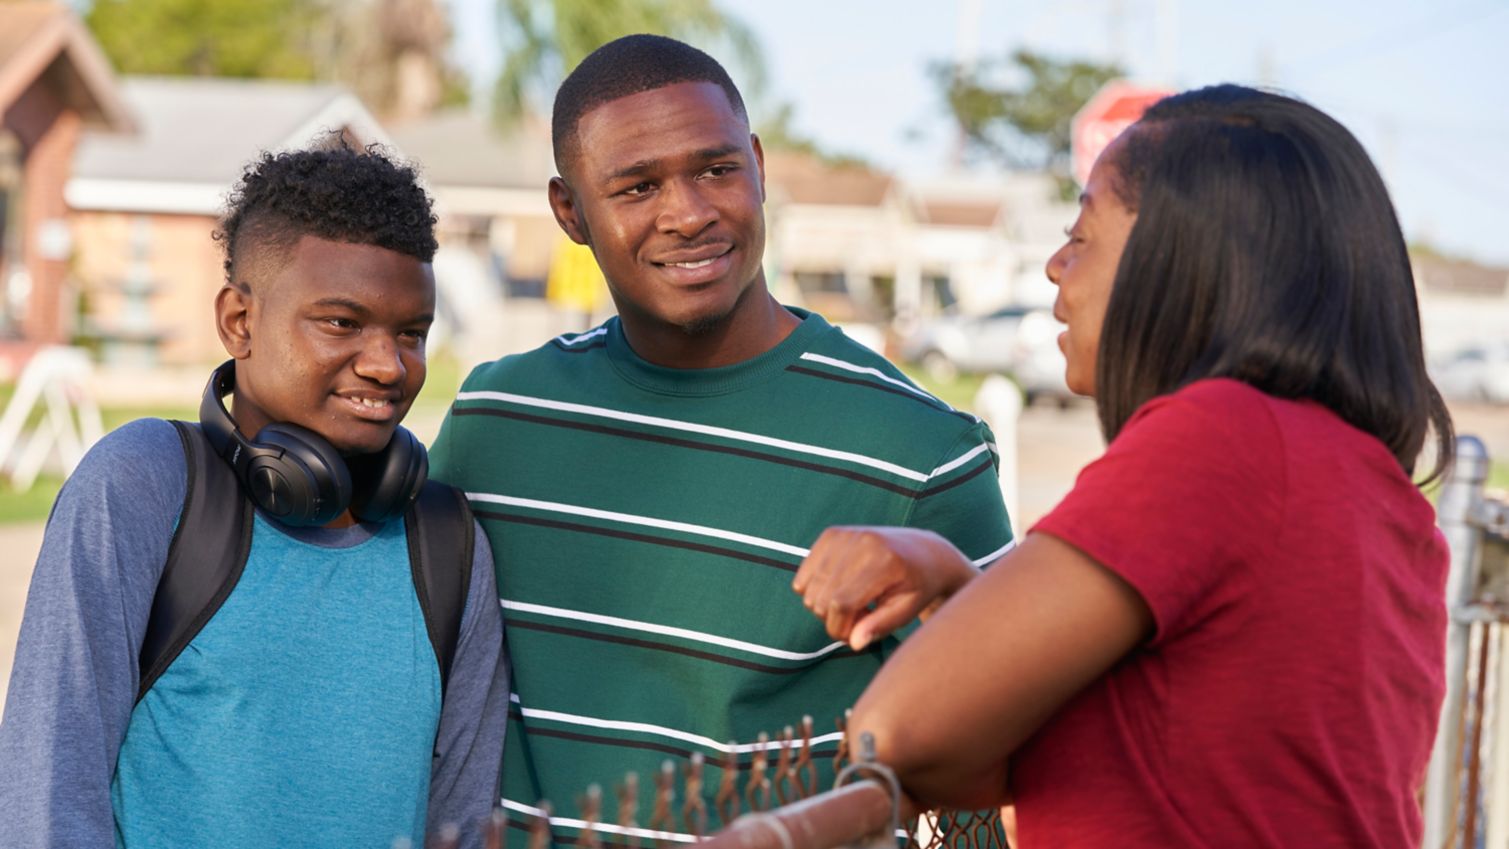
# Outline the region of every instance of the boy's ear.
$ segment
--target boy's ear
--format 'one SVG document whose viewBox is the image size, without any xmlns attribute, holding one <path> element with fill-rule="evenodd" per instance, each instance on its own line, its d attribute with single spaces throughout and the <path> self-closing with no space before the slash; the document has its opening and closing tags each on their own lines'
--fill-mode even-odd
<svg viewBox="0 0 1509 849">
<path fill-rule="evenodd" d="M 551 177 L 548 188 L 548 199 L 554 216 L 562 230 L 573 242 L 583 245 L 589 245 L 588 233 L 571 189 L 562 177 Z"/>
<path fill-rule="evenodd" d="M 218 292 L 215 303 L 216 328 L 225 349 L 233 358 L 244 359 L 251 354 L 251 339 L 249 315 L 254 306 L 250 290 L 228 283 Z"/>
</svg>

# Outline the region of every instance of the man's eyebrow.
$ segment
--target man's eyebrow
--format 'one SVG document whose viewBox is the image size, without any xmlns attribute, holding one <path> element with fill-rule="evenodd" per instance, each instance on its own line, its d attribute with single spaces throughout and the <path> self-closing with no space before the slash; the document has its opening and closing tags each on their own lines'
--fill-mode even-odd
<svg viewBox="0 0 1509 849">
<path fill-rule="evenodd" d="M 659 159 L 647 159 L 637 161 L 630 165 L 610 172 L 607 176 L 608 181 L 636 177 L 659 170 L 665 164 Z M 695 161 L 701 162 L 724 158 L 739 152 L 741 148 L 739 144 L 730 144 L 696 150 L 690 157 Z"/>
<path fill-rule="evenodd" d="M 738 152 L 741 146 L 734 144 L 729 144 L 718 147 L 701 149 L 694 154 L 695 158 L 701 160 L 708 160 L 726 157 Z"/>
<path fill-rule="evenodd" d="M 336 308 L 342 308 L 364 317 L 370 315 L 372 311 L 364 305 L 354 300 L 337 296 L 331 296 L 315 301 L 313 307 Z M 434 312 L 422 312 L 411 317 L 406 322 L 411 323 L 429 323 L 434 321 Z"/>
<path fill-rule="evenodd" d="M 317 300 L 312 305 L 316 307 L 326 307 L 343 308 L 358 314 L 366 315 L 371 312 L 366 306 L 354 300 L 337 296 L 332 296 Z"/>
<path fill-rule="evenodd" d="M 661 164 L 660 160 L 652 159 L 648 160 L 640 160 L 628 166 L 616 170 L 608 174 L 607 179 L 611 181 L 624 178 L 638 176 L 658 169 Z"/>
</svg>

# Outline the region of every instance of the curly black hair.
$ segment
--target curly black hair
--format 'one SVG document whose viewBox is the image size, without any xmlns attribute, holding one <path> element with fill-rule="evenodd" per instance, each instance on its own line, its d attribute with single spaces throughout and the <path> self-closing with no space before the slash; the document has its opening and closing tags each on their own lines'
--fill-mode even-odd
<svg viewBox="0 0 1509 849">
<path fill-rule="evenodd" d="M 212 237 L 224 246 L 227 283 L 238 283 L 237 259 L 266 246 L 286 252 L 305 234 L 332 241 L 379 246 L 430 263 L 438 247 L 434 232 L 436 221 L 430 197 L 419 184 L 415 169 L 392 158 L 379 144 L 357 151 L 340 138 L 316 149 L 268 153 L 249 164 L 227 200 L 227 211 Z"/>
</svg>

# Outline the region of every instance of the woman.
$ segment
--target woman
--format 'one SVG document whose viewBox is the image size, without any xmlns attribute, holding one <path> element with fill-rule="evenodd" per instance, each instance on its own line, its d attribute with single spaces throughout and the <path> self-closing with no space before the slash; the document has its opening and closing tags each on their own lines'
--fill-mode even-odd
<svg viewBox="0 0 1509 849">
<path fill-rule="evenodd" d="M 1416 300 L 1405 246 L 1381 178 L 1356 140 L 1333 119 L 1293 99 L 1228 84 L 1166 98 L 1106 150 L 1092 172 L 1067 242 L 1049 261 L 1070 388 L 1095 397 L 1108 449 L 1014 551 L 979 576 L 948 543 L 926 532 L 838 527 L 821 537 L 793 584 L 836 637 L 859 647 L 960 591 L 889 662 L 856 706 L 850 729 L 871 732 L 908 792 L 929 806 L 980 807 L 1015 800 L 1020 846 L 1418 846 L 1422 827 L 1416 794 L 1424 775 L 1443 694 L 1446 552 L 1430 506 L 1411 479 L 1430 428 L 1438 443 L 1433 477 L 1449 459 L 1451 423 L 1424 369 Z"/>
</svg>

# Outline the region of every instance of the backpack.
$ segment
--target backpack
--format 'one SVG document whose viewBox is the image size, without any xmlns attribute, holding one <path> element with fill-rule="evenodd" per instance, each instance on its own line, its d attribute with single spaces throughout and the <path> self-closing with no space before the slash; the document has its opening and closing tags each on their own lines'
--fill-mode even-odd
<svg viewBox="0 0 1509 849">
<path fill-rule="evenodd" d="M 183 506 L 153 601 L 140 655 L 137 703 L 225 602 L 237 584 L 250 554 L 254 509 L 229 465 L 216 454 L 198 424 L 173 421 L 183 446 L 188 473 Z M 451 487 L 428 480 L 404 516 L 411 572 L 416 593 L 439 666 L 443 699 L 457 646 L 470 581 L 475 542 L 473 516 L 463 494 Z"/>
</svg>

